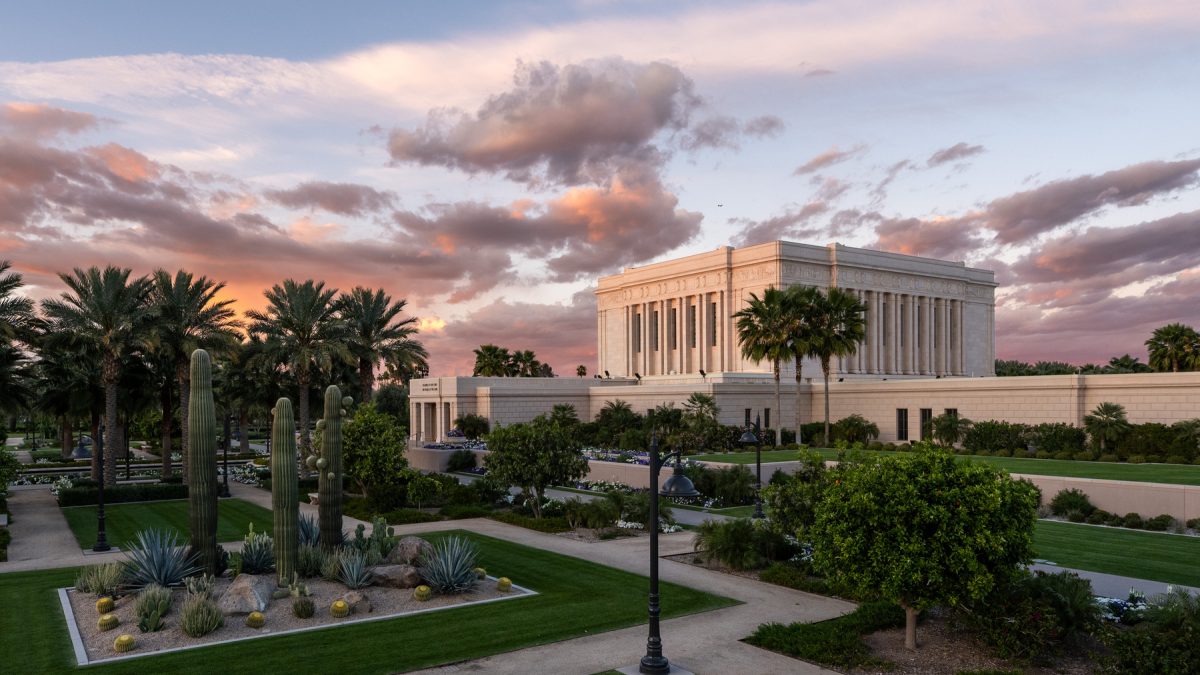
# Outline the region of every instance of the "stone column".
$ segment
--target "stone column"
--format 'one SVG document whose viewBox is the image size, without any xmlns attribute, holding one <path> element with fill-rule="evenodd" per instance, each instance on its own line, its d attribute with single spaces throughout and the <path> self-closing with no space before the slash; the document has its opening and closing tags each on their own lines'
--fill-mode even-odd
<svg viewBox="0 0 1200 675">
<path fill-rule="evenodd" d="M 920 375 L 920 368 L 919 357 L 920 351 L 919 328 L 919 296 L 913 295 L 909 295 L 909 308 L 908 329 L 910 337 L 909 358 L 910 356 L 910 374 L 916 375 Z"/>
<path fill-rule="evenodd" d="M 871 291 L 870 319 L 871 347 L 871 369 L 873 374 L 880 374 L 883 369 L 883 318 L 881 308 L 881 295 L 879 291 Z"/>
<path fill-rule="evenodd" d="M 949 300 L 945 298 L 940 300 L 938 323 L 939 323 L 939 341 L 941 348 L 938 362 L 941 375 L 950 375 L 950 357 Z"/>
<path fill-rule="evenodd" d="M 933 313 L 932 308 L 932 298 L 924 295 L 921 300 L 921 374 L 926 375 L 933 375 L 933 355 L 931 326 Z"/>
<path fill-rule="evenodd" d="M 883 305 L 884 325 L 884 361 L 882 365 L 883 374 L 893 374 L 895 369 L 896 340 L 895 325 L 895 294 L 885 293 L 882 300 Z"/>
<path fill-rule="evenodd" d="M 909 294 L 902 294 L 900 305 L 901 338 L 900 343 L 902 354 L 901 358 L 902 372 L 907 375 L 913 374 L 914 335 L 911 329 L 913 315 L 912 306 L 913 295 Z"/>
<path fill-rule="evenodd" d="M 955 360 L 954 361 L 954 374 L 961 376 L 965 374 L 964 334 L 965 335 L 963 320 L 964 314 L 964 304 L 962 300 L 955 300 L 953 304 L 954 314 L 952 325 L 954 332 L 954 340 L 953 338 Z"/>
</svg>

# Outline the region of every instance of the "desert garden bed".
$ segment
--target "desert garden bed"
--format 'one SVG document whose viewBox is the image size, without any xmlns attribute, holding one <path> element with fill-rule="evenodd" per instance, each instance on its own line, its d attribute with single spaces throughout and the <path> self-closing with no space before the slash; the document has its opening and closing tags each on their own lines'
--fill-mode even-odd
<svg viewBox="0 0 1200 675">
<path fill-rule="evenodd" d="M 507 592 L 499 591 L 495 577 L 488 577 L 466 593 L 455 595 L 435 595 L 424 601 L 416 600 L 413 589 L 372 586 L 356 592 L 366 599 L 366 604 L 358 604 L 347 617 L 335 618 L 330 611 L 331 604 L 352 594 L 343 584 L 319 579 L 309 580 L 307 584 L 317 611 L 311 618 L 298 618 L 292 612 L 292 597 L 271 600 L 264 612 L 265 622 L 261 628 L 248 627 L 245 614 L 226 615 L 224 626 L 200 638 L 188 637 L 179 627 L 179 609 L 188 594 L 184 589 L 174 589 L 172 607 L 166 616 L 164 629 L 155 632 L 141 633 L 137 628 L 138 621 L 134 611 L 135 597 L 126 596 L 117 600 L 113 612 L 121 623 L 115 628 L 103 632 L 97 624 L 100 615 L 95 605 L 96 596 L 70 588 L 58 589 L 78 665 L 151 655 L 159 653 L 306 631 L 332 628 L 343 625 L 394 618 L 414 614 L 530 596 L 534 591 L 515 585 Z M 114 639 L 121 634 L 132 635 L 136 644 L 131 651 L 119 653 L 114 650 Z M 228 578 L 217 579 L 213 597 L 219 597 L 234 583 Z"/>
</svg>

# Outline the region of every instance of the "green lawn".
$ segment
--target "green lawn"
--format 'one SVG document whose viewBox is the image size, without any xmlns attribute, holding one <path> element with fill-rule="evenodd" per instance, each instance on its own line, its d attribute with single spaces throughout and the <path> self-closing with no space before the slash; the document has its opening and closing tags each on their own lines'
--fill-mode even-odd
<svg viewBox="0 0 1200 675">
<path fill-rule="evenodd" d="M 137 531 L 152 528 L 166 528 L 176 530 L 185 541 L 188 536 L 189 520 L 187 499 L 143 503 L 126 503 L 106 505 L 106 535 L 109 543 L 122 548 L 134 540 Z M 271 532 L 273 525 L 272 516 L 269 510 L 240 499 L 221 499 L 218 503 L 218 542 L 240 541 L 246 534 L 252 521 L 257 531 Z M 97 506 L 80 506 L 61 509 L 82 549 L 91 549 L 95 544 Z"/>
<path fill-rule="evenodd" d="M 1082 461 L 1046 460 L 1026 458 L 987 457 L 963 455 L 968 458 L 993 465 L 1013 473 L 1037 475 L 1101 479 L 1190 485 L 1200 485 L 1200 466 L 1159 464 L 1132 464 Z M 755 464 L 755 452 L 737 452 L 739 453 L 695 455 L 689 458 L 697 461 L 722 462 L 741 464 Z M 799 452 L 793 450 L 771 450 L 762 452 L 762 462 L 796 461 Z M 831 449 L 820 449 L 820 453 L 827 459 L 836 459 L 838 451 Z M 900 453 L 883 451 L 877 454 L 891 455 Z"/>
<path fill-rule="evenodd" d="M 265 672 L 314 673 L 378 673 L 401 672 L 470 659 L 645 623 L 647 578 L 585 561 L 470 533 L 456 532 L 479 542 L 482 566 L 541 593 L 527 598 L 297 634 L 264 638 L 90 667 L 88 673 L 243 673 L 258 675 Z M 8 621 L 0 635 L 0 654 L 19 655 L 23 672 L 56 673 L 74 671 L 74 659 L 55 588 L 72 585 L 76 569 L 0 574 L 0 606 L 20 608 L 21 621 Z M 735 605 L 735 601 L 668 583 L 662 583 L 663 618 Z"/>
<path fill-rule="evenodd" d="M 1050 521 L 1038 521 L 1035 532 L 1035 548 L 1037 557 L 1066 567 L 1196 587 L 1200 587 L 1200 570 L 1195 563 L 1200 560 L 1200 537 L 1177 535 Z"/>
</svg>

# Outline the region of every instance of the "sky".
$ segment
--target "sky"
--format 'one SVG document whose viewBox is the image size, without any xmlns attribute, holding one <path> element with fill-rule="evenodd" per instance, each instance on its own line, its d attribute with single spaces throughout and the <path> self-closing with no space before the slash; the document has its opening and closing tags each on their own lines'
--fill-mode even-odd
<svg viewBox="0 0 1200 675">
<path fill-rule="evenodd" d="M 596 363 L 594 282 L 620 269 L 714 249 L 776 240 L 843 244 L 954 260 L 996 271 L 998 358 L 1088 363 L 1128 352 L 1145 360 L 1144 342 L 1154 328 L 1172 322 L 1200 325 L 1200 15 L 1192 2 L 815 1 L 790 3 L 579 0 L 572 2 L 395 2 L 22 3 L 7 7 L 0 28 L 0 259 L 11 260 L 38 300 L 62 292 L 58 273 L 93 265 L 119 264 L 141 274 L 180 267 L 222 282 L 241 310 L 264 306 L 263 290 L 287 278 L 322 280 L 334 288 L 383 287 L 419 320 L 434 375 L 470 374 L 474 348 L 485 342 L 534 351 L 562 375 Z"/>
</svg>

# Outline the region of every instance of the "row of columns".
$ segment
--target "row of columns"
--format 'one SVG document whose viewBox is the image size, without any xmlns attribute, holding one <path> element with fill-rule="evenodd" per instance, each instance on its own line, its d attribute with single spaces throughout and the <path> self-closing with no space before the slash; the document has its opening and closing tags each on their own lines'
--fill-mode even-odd
<svg viewBox="0 0 1200 675">
<path fill-rule="evenodd" d="M 656 375 L 675 373 L 696 373 L 701 370 L 716 372 L 728 369 L 728 346 L 732 322 L 728 294 L 724 291 L 714 291 L 662 299 L 624 306 L 625 324 L 628 328 L 627 370 L 629 374 Z M 690 347 L 689 334 L 689 307 L 695 312 L 695 348 Z M 674 332 L 670 331 L 672 311 L 675 317 Z M 716 303 L 715 317 L 712 307 Z"/>
<path fill-rule="evenodd" d="M 913 294 L 850 289 L 866 307 L 866 338 L 855 354 L 839 360 L 840 372 L 852 374 L 880 374 L 942 376 L 965 375 L 965 354 L 963 336 L 963 304 L 961 300 Z"/>
<path fill-rule="evenodd" d="M 450 402 L 412 402 L 410 414 L 411 437 L 413 441 L 420 443 L 441 441 L 445 439 L 454 419 L 452 408 Z"/>
</svg>

